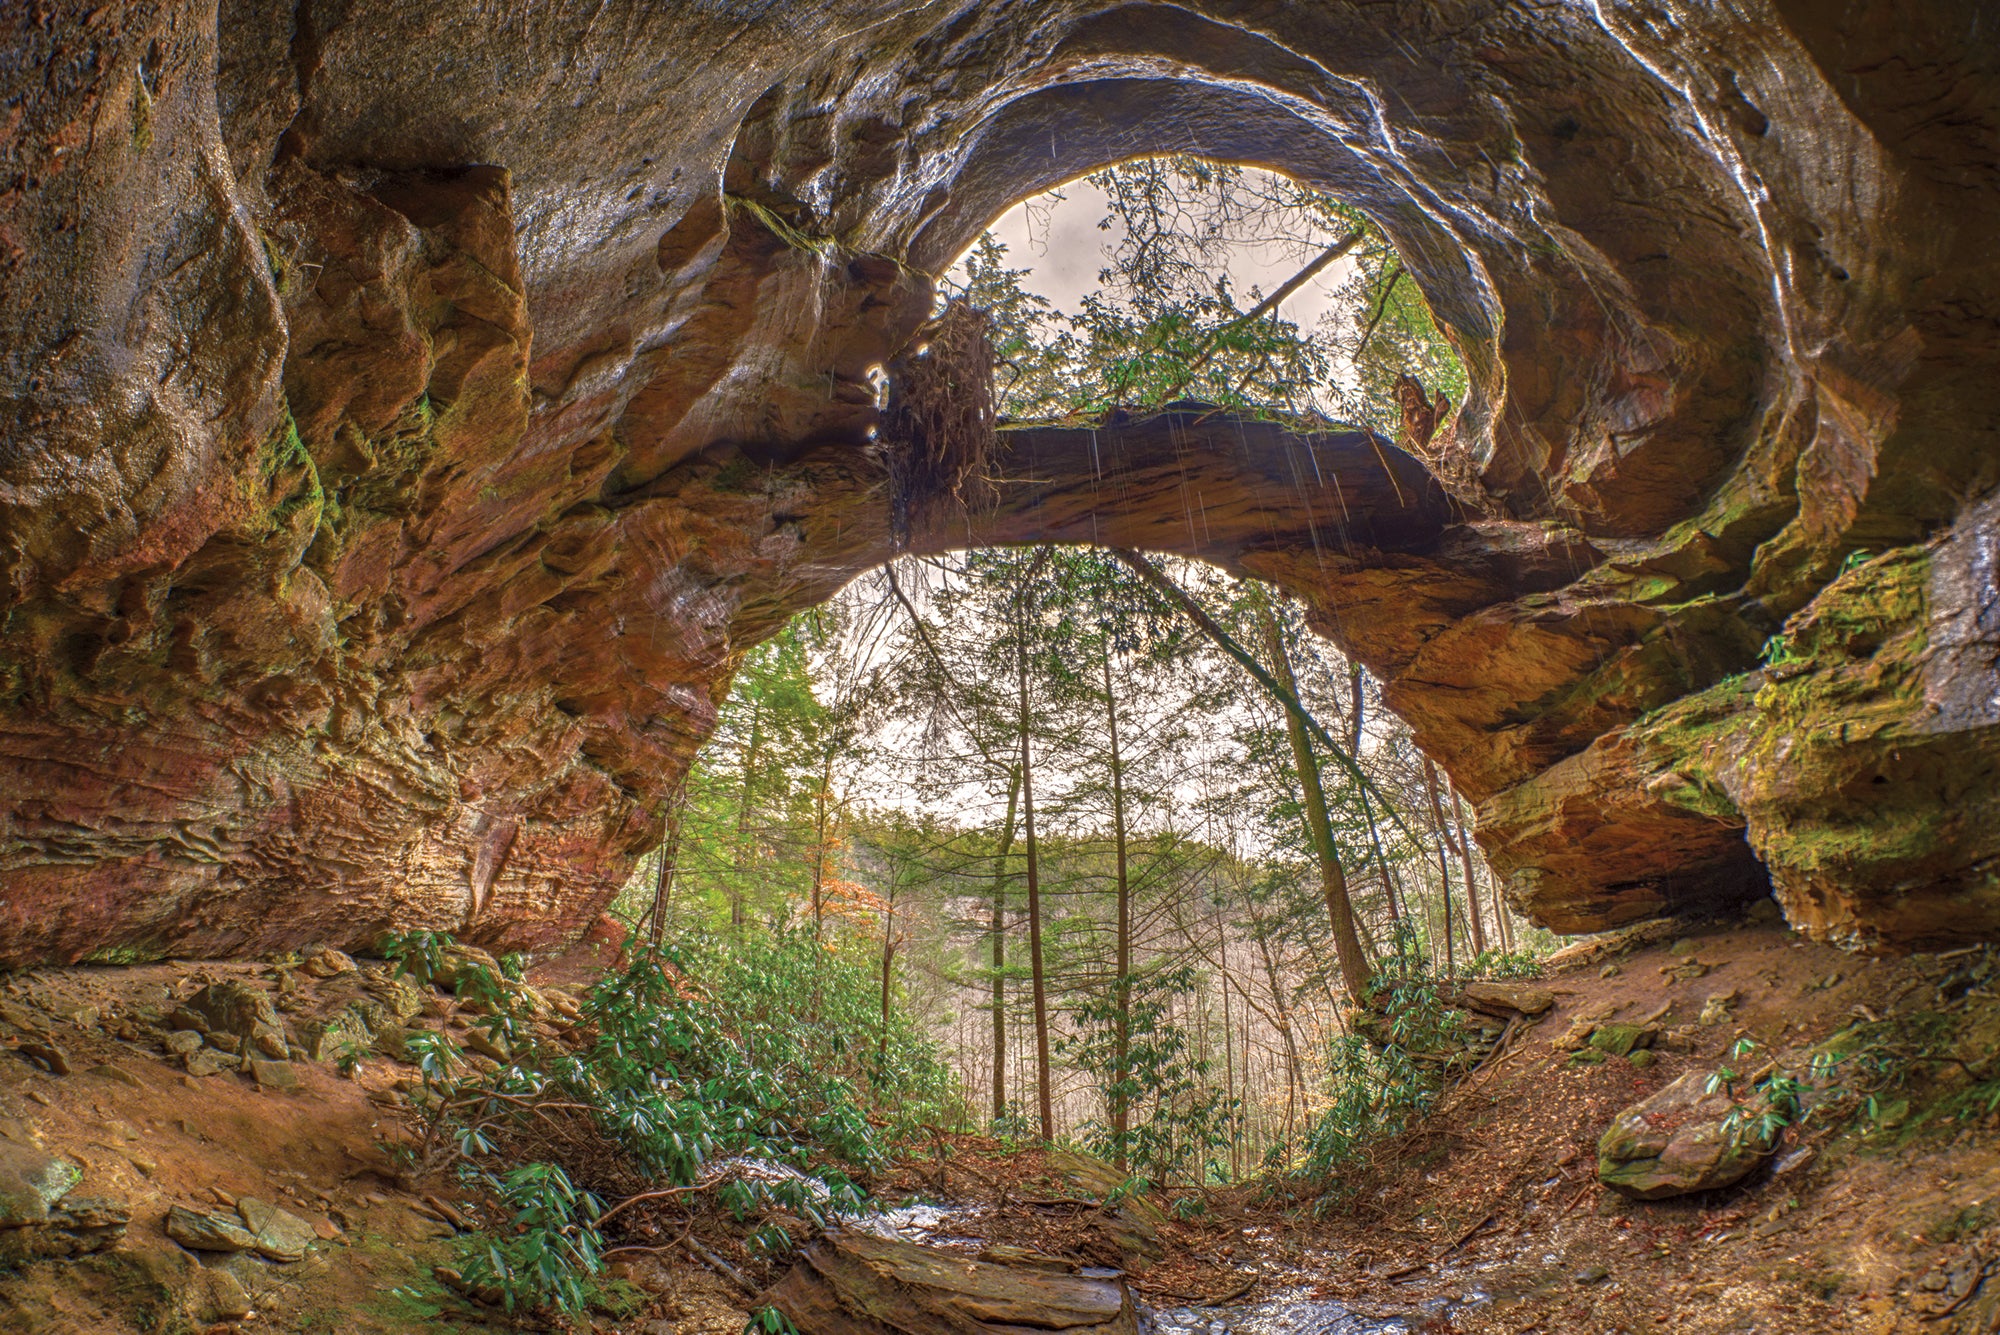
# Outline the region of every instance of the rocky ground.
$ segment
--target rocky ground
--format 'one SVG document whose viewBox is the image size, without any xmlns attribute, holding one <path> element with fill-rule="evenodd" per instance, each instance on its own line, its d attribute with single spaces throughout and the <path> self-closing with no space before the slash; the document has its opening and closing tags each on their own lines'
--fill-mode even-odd
<svg viewBox="0 0 2000 1335">
<path fill-rule="evenodd" d="M 1991 956 L 1983 951 L 1871 961 L 1813 945 L 1770 923 L 1649 932 L 1585 946 L 1544 983 L 1556 1002 L 1354 1186 L 1353 1212 L 1333 1215 L 1307 1246 L 1334 1260 L 1324 1290 L 1380 1313 L 1459 1302 L 1445 1328 L 1467 1331 L 1981 1332 L 2000 1328 L 2000 1283 L 1975 1287 L 2000 1251 L 1986 1229 L 2000 1212 L 2000 1063 L 2000 1006 Z M 1601 1179 L 1632 1180 L 1632 1165 L 1606 1162 L 1599 1142 L 1621 1112 L 1692 1076 L 1701 1087 L 1719 1067 L 1752 1079 L 1771 1066 L 1804 1075 L 1807 1116 L 1730 1186 L 1643 1202 L 1606 1187 Z M 1815 1050 L 1847 1055 L 1819 1082 L 1809 1076 Z M 1680 1159 L 1689 1186 L 1701 1181 L 1701 1154 Z M 1631 1038 L 1634 1025 L 1644 1046 L 1613 1057 Z M 1744 1080 L 1732 1087 L 1754 1108 Z"/>
<path fill-rule="evenodd" d="M 1278 1331 L 1303 1314 L 1350 1313 L 1356 1331 L 1401 1318 L 1441 1331 L 1821 1331 L 1982 1335 L 2000 1328 L 2000 1233 L 1989 1230 L 2000 1209 L 2000 972 L 1986 949 L 1872 961 L 1806 943 L 1771 921 L 1652 929 L 1579 945 L 1544 979 L 1480 999 L 1499 1044 L 1426 1120 L 1321 1199 L 1219 1192 L 1192 1218 L 1141 1205 L 1115 1215 L 1080 1202 L 1107 1189 L 1087 1162 L 971 1139 L 940 1140 L 879 1187 L 953 1207 L 908 1217 L 901 1234 L 1017 1266 L 1119 1266 L 1169 1329 Z M 97 967 L 15 974 L 0 990 L 0 1259 L 0 1328 L 30 1332 L 184 1331 L 241 1326 L 294 1332 L 474 1330 L 514 1324 L 448 1290 L 434 1276 L 465 1216 L 446 1184 L 406 1182 L 392 1155 L 414 1069 L 393 1056 L 420 1027 L 476 1034 L 450 994 L 331 953 L 257 963 Z M 594 1328 L 638 1335 L 734 1335 L 752 1302 L 743 1290 L 780 1278 L 737 1254 L 668 1251 L 623 1255 Z M 1803 1119 L 1764 1142 L 1702 1140 L 1730 1104 L 1762 1110 L 1753 1081 L 1797 1073 Z M 547 1033 L 559 1030 L 592 963 L 574 957 L 537 977 Z M 1718 1096 L 1706 1091 L 1718 1067 L 1737 1074 Z M 1816 1077 L 1814 1053 L 1841 1059 Z"/>
</svg>

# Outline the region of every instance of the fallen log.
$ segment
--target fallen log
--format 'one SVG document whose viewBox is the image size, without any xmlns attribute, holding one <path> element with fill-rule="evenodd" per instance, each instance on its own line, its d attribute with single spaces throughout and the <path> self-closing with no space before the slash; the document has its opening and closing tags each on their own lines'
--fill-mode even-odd
<svg viewBox="0 0 2000 1335">
<path fill-rule="evenodd" d="M 1123 1280 L 1051 1272 L 1044 1268 L 979 1260 L 910 1242 L 864 1234 L 832 1233 L 807 1247 L 796 1266 L 764 1295 L 761 1301 L 787 1316 L 802 1335 L 908 1335 L 912 1331 L 943 1335 L 1027 1335 L 1031 1332 L 1065 1332 L 1074 1335 L 1139 1335 L 1137 1311 Z"/>
</svg>

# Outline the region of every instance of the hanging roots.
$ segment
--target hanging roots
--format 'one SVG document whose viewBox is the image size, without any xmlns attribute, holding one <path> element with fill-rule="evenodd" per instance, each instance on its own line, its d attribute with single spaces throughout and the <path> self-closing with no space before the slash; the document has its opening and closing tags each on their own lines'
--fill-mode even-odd
<svg viewBox="0 0 2000 1335">
<path fill-rule="evenodd" d="M 1447 395 L 1440 391 L 1432 398 L 1417 378 L 1407 372 L 1398 376 L 1391 391 L 1399 407 L 1401 421 L 1396 444 L 1422 461 L 1449 494 L 1475 512 L 1497 514 L 1497 506 L 1485 488 L 1471 453 L 1460 445 L 1457 435 L 1457 416 Z"/>
<path fill-rule="evenodd" d="M 994 442 L 995 416 L 993 386 L 994 359 L 987 311 L 953 298 L 939 315 L 921 329 L 905 354 L 890 369 L 890 395 L 878 437 L 891 491 L 893 535 L 899 546 L 908 544 L 914 523 L 930 505 L 946 499 L 963 509 L 987 499 L 986 463 Z"/>
</svg>

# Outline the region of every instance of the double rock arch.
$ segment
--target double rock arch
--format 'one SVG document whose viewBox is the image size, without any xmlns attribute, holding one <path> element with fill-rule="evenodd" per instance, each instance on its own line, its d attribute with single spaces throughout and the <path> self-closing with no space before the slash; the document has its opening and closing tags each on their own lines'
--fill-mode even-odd
<svg viewBox="0 0 2000 1335">
<path fill-rule="evenodd" d="M 17 34 L 15 163 L 44 187 L 8 205 L 6 450 L 0 452 L 6 693 L 0 699 L 0 957 L 16 960 L 366 943 L 387 926 L 446 927 L 488 944 L 553 946 L 585 924 L 656 836 L 664 796 L 705 735 L 742 649 L 896 549 L 868 370 L 896 358 L 931 309 L 931 276 L 1009 202 L 1111 160 L 1181 149 L 1270 167 L 1341 193 L 1384 227 L 1468 363 L 1455 499 L 1405 456 L 1182 413 L 1102 425 L 1114 486 L 1057 430 L 1002 433 L 999 498 L 925 542 L 1104 538 L 1203 556 L 1298 592 L 1480 807 L 1481 838 L 1519 908 L 1573 931 L 1775 886 L 1799 925 L 1856 941 L 1950 938 L 2000 922 L 1976 777 L 1994 772 L 1993 705 L 1974 688 L 1996 634 L 1965 589 L 1991 531 L 1996 386 L 1977 372 L 1995 283 L 1986 252 L 2000 175 L 1979 129 L 1996 121 L 1971 5 L 1934 0 L 1883 31 L 1769 0 L 1747 21 L 1623 6 L 1000 3 L 839 0 L 781 6 L 350 4 L 271 9 L 245 2 L 153 8 L 85 26 L 82 5 Z M 1758 654 L 1790 617 L 1796 672 L 1774 684 Z M 1919 841 L 1908 823 L 1951 803 L 1962 813 Z"/>
</svg>

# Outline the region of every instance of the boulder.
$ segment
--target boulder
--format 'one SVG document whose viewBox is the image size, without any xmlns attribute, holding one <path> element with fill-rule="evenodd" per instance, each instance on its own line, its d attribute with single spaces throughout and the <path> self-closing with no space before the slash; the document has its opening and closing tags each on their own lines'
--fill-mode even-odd
<svg viewBox="0 0 2000 1335">
<path fill-rule="evenodd" d="M 1709 1093 L 1709 1072 L 1688 1072 L 1644 1100 L 1618 1114 L 1600 1140 L 1598 1175 L 1603 1184 L 1635 1199 L 1652 1200 L 1727 1187 L 1741 1180 L 1771 1152 L 1775 1141 L 1762 1130 L 1758 1115 L 1765 1109 L 1760 1095 L 1746 1107 L 1733 1098 L 1724 1085 Z"/>
<path fill-rule="evenodd" d="M 179 1006 L 169 1018 L 169 1026 L 176 1030 L 193 1030 L 207 1036 L 217 1046 L 224 1046 L 229 1037 L 237 1040 L 230 1050 L 243 1050 L 247 1045 L 271 1057 L 283 1058 L 287 1053 L 282 1024 L 270 994 L 243 981 L 231 980 L 207 986 Z"/>
<path fill-rule="evenodd" d="M 206 1288 L 204 1299 L 207 1313 L 217 1320 L 233 1322 L 243 1320 L 252 1313 L 253 1305 L 241 1281 L 228 1270 L 217 1268 L 205 1270 Z"/>
<path fill-rule="evenodd" d="M 1085 1253 L 1111 1267 L 1142 1274 L 1165 1259 L 1166 1249 L 1156 1228 L 1143 1217 L 1120 1209 L 1099 1211 L 1086 1225 L 1087 1240 L 1084 1244 Z"/>
<path fill-rule="evenodd" d="M 1739 994 L 1734 988 L 1727 992 L 1711 994 L 1707 997 L 1696 1023 L 1707 1028 L 1726 1023 L 1732 1018 L 1732 1008 L 1739 999 Z"/>
<path fill-rule="evenodd" d="M 298 1048 L 305 1058 L 312 1061 L 334 1060 L 349 1052 L 365 1050 L 372 1045 L 373 1037 L 364 1019 L 351 1009 L 344 1009 L 325 1017 L 304 1021 L 295 1027 Z"/>
<path fill-rule="evenodd" d="M 427 997 L 423 987 L 417 980 L 408 975 L 386 968 L 380 968 L 369 971 L 363 981 L 364 988 L 385 1010 L 396 1021 L 407 1021 L 424 1012 Z"/>
<path fill-rule="evenodd" d="M 1115 1279 L 1053 1273 L 1032 1261 L 1021 1266 L 984 1261 L 906 1241 L 856 1233 L 834 1233 L 805 1248 L 797 1265 L 758 1301 L 780 1311 L 805 1335 L 881 1335 L 887 1331 L 946 1331 L 961 1335 L 1016 1335 L 1024 1331 L 1059 1331 L 1074 1335 L 1139 1335 L 1138 1311 L 1126 1287 Z"/>
<path fill-rule="evenodd" d="M 81 1171 L 64 1159 L 47 1154 L 32 1146 L 0 1141 L 0 1229 L 41 1223 L 48 1219 L 51 1210 L 81 1179 Z"/>
<path fill-rule="evenodd" d="M 256 1250 L 257 1238 L 244 1227 L 240 1219 L 231 1215 L 176 1205 L 171 1208 L 165 1221 L 165 1231 L 171 1239 L 192 1250 L 210 1252 L 236 1252 Z"/>
<path fill-rule="evenodd" d="M 65 1052 L 52 1041 L 22 1041 L 15 1050 L 23 1057 L 52 1074 L 63 1076 L 69 1075 L 72 1069 Z"/>
<path fill-rule="evenodd" d="M 1586 1040 L 1588 1046 L 1608 1055 L 1624 1057 L 1630 1056 L 1634 1051 L 1651 1047 L 1658 1037 L 1658 1030 L 1652 1026 L 1628 1023 L 1598 1024 Z"/>
<path fill-rule="evenodd" d="M 476 947 L 453 942 L 442 950 L 434 967 L 415 957 L 409 961 L 412 973 L 441 989 L 457 992 L 462 982 L 480 970 L 484 970 L 497 982 L 505 977 L 496 959 L 488 952 Z"/>
<path fill-rule="evenodd" d="M 463 1036 L 463 1046 L 471 1051 L 503 1064 L 512 1060 L 511 1046 L 504 1037 L 491 1034 L 483 1025 L 473 1025 Z"/>
<path fill-rule="evenodd" d="M 1514 1014 L 1533 1017 L 1546 1013 L 1555 1005 L 1555 996 L 1550 990 L 1533 984 L 1513 982 L 1472 982 L 1464 985 L 1460 991 L 1461 1002 L 1469 1008 L 1505 1017 Z"/>
<path fill-rule="evenodd" d="M 11 1266 L 38 1259 L 70 1257 L 106 1250 L 123 1238 L 129 1223 L 129 1212 L 121 1203 L 102 1198 L 69 1196 L 51 1205 L 45 1218 L 14 1227 L 0 1227 L 0 1266 Z"/>
<path fill-rule="evenodd" d="M 357 966 L 354 960 L 343 952 L 332 949 L 323 949 L 309 956 L 300 966 L 300 971 L 315 979 L 328 979 L 338 974 L 356 971 Z"/>
<path fill-rule="evenodd" d="M 188 1054 L 185 1058 L 185 1069 L 189 1075 L 197 1078 L 210 1076 L 225 1070 L 239 1069 L 240 1063 L 237 1059 L 203 1049 Z"/>
<path fill-rule="evenodd" d="M 1120 1212 L 1154 1227 L 1166 1223 L 1166 1213 L 1144 1194 L 1130 1189 L 1131 1177 L 1103 1159 L 1072 1149 L 1052 1148 L 1046 1152 L 1046 1163 L 1073 1187 L 1088 1194 L 1100 1203 L 1116 1198 Z"/>
<path fill-rule="evenodd" d="M 289 1262 L 303 1259 L 307 1249 L 317 1238 L 317 1233 L 310 1223 L 282 1209 L 256 1198 L 246 1196 L 238 1200 L 237 1209 L 244 1226 L 253 1237 L 253 1250 L 273 1261 Z"/>
<path fill-rule="evenodd" d="M 1579 1018 L 1573 1021 L 1565 1032 L 1549 1040 L 1550 1046 L 1559 1051 L 1574 1052 L 1585 1047 L 1598 1028 L 1597 1021 Z"/>
<path fill-rule="evenodd" d="M 408 1061 L 408 1042 L 412 1031 L 399 1024 L 392 1024 L 384 1027 L 377 1032 L 374 1039 L 376 1050 L 385 1056 L 397 1061 Z"/>
<path fill-rule="evenodd" d="M 299 1086 L 298 1077 L 289 1062 L 250 1057 L 248 1064 L 256 1084 L 264 1088 L 283 1090 L 296 1090 Z"/>
</svg>

